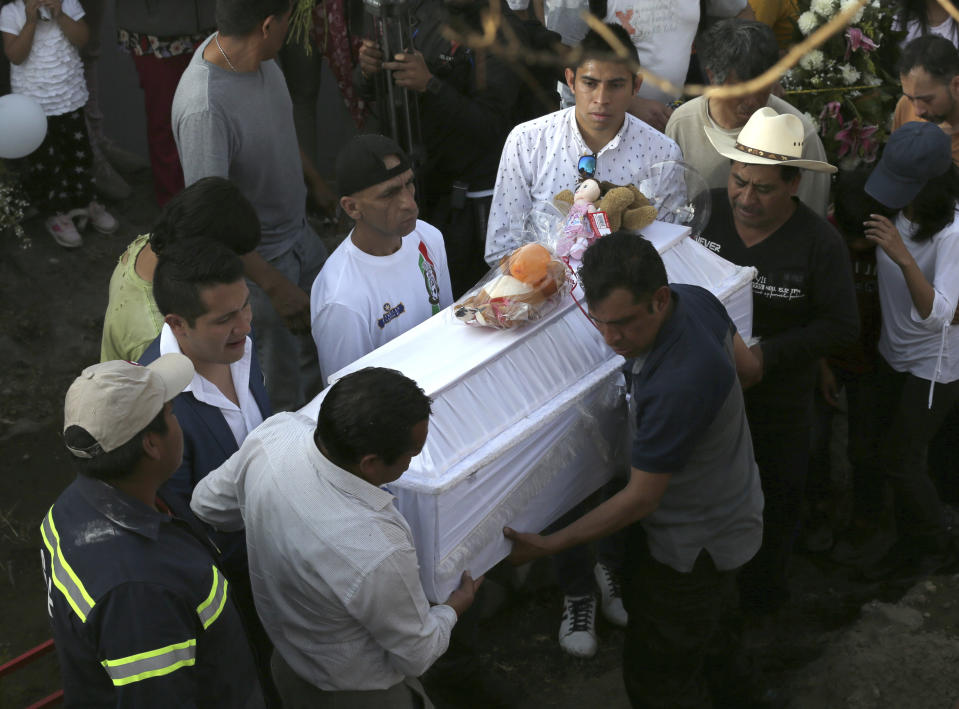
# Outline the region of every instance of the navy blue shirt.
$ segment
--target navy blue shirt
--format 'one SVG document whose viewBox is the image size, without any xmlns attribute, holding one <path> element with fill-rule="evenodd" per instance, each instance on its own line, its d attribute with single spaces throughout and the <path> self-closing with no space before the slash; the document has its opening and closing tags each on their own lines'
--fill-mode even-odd
<svg viewBox="0 0 959 709">
<path fill-rule="evenodd" d="M 640 521 L 653 558 L 681 572 L 690 572 L 703 548 L 708 551 L 719 570 L 736 569 L 752 557 L 761 544 L 763 497 L 741 390 L 734 363 L 734 326 L 721 302 L 707 290 L 691 285 L 671 285 L 673 310 L 660 329 L 649 352 L 631 362 L 631 409 L 634 426 L 631 462 L 634 468 L 653 474 L 671 474 L 670 481 L 656 510 Z"/>
<path fill-rule="evenodd" d="M 632 457 L 632 466 L 651 473 L 675 473 L 685 466 L 696 438 L 713 419 L 723 404 L 733 385 L 738 383 L 735 367 L 726 351 L 725 340 L 735 329 L 722 303 L 705 289 L 687 285 L 672 285 L 673 311 L 662 327 L 639 372 L 634 374 L 632 380 L 633 405 L 636 415 Z"/>
<path fill-rule="evenodd" d="M 89 707 L 230 707 L 259 706 L 262 701 L 253 660 L 239 616 L 229 596 L 229 583 L 213 561 L 211 551 L 186 521 L 151 508 L 102 481 L 80 476 L 60 495 L 41 525 L 43 570 L 47 587 L 47 600 L 64 687 L 65 705 Z"/>
</svg>

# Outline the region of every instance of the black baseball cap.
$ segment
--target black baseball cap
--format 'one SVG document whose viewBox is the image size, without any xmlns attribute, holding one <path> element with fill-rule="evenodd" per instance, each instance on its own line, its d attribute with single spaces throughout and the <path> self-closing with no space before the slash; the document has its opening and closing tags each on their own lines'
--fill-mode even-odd
<svg viewBox="0 0 959 709">
<path fill-rule="evenodd" d="M 865 192 L 890 209 L 900 209 L 911 203 L 930 179 L 944 174 L 952 167 L 951 139 L 938 125 L 928 122 L 913 121 L 905 124 L 891 134 L 879 162 L 870 175 L 865 185 Z"/>
<path fill-rule="evenodd" d="M 388 137 L 376 134 L 364 134 L 353 137 L 340 151 L 336 163 L 336 178 L 341 196 L 350 195 L 390 179 L 409 170 L 411 166 L 409 158 L 396 142 Z M 392 154 L 400 160 L 399 164 L 389 169 L 385 168 L 384 159 Z"/>
</svg>

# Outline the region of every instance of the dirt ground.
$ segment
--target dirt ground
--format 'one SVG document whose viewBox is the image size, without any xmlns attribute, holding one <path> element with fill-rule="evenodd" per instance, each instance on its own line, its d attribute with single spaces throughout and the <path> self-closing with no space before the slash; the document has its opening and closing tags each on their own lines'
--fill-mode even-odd
<svg viewBox="0 0 959 709">
<path fill-rule="evenodd" d="M 59 248 L 43 230 L 41 217 L 27 223 L 33 245 L 22 250 L 9 234 L 0 234 L 0 602 L 0 664 L 50 637 L 39 564 L 39 520 L 73 475 L 59 435 L 64 390 L 84 366 L 97 361 L 109 276 L 118 256 L 134 236 L 147 230 L 155 212 L 147 173 L 135 176 L 135 196 L 110 208 L 121 221 L 121 231 L 108 237 L 88 231 L 83 248 L 71 251 Z M 959 576 L 931 578 L 914 585 L 869 585 L 856 581 L 855 570 L 827 555 L 796 555 L 793 565 L 794 603 L 769 618 L 747 618 L 746 643 L 757 655 L 771 685 L 783 690 L 786 706 L 802 709 L 841 708 L 951 709 L 959 697 Z M 486 618 L 481 627 L 479 652 L 484 669 L 516 690 L 517 704 L 523 707 L 601 707 L 612 709 L 628 706 L 620 681 L 621 631 L 599 621 L 600 652 L 592 660 L 577 660 L 562 654 L 556 641 L 561 599 L 545 564 L 539 563 L 519 590 L 491 583 Z M 53 656 L 0 681 L 0 707 L 23 707 L 60 685 Z M 479 704 L 460 691 L 433 691 L 437 707 L 471 707 Z M 841 478 L 837 483 L 837 498 L 843 495 Z"/>
</svg>

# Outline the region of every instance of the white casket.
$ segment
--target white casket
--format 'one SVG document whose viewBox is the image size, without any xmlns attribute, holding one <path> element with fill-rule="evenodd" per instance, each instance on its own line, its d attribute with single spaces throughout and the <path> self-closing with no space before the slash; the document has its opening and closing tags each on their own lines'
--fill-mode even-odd
<svg viewBox="0 0 959 709">
<path fill-rule="evenodd" d="M 621 368 L 624 360 L 607 347 L 596 329 L 569 296 L 548 317 L 521 328 L 501 330 L 469 327 L 454 319 L 449 308 L 329 377 L 330 383 L 355 370 L 371 366 L 395 368 L 417 382 L 434 401 L 427 443 L 405 474 L 389 486 L 413 531 L 426 596 L 441 603 L 457 585 L 464 568 L 481 575 L 509 553 L 509 545 L 501 533 L 506 524 L 522 530 L 540 530 L 600 487 L 626 465 L 627 426 Z M 657 222 L 641 231 L 663 256 L 670 282 L 697 284 L 709 289 L 722 300 L 745 340 L 751 335 L 753 269 L 736 267 L 689 238 L 685 228 Z M 300 411 L 315 420 L 325 390 Z"/>
</svg>

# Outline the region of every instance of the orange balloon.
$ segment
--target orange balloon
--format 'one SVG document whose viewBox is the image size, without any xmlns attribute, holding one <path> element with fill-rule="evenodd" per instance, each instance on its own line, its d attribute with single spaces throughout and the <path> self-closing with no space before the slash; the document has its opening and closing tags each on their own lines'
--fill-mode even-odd
<svg viewBox="0 0 959 709">
<path fill-rule="evenodd" d="M 508 268 L 509 275 L 529 285 L 535 285 L 544 279 L 547 274 L 547 268 L 552 258 L 549 252 L 543 245 L 532 243 L 523 246 L 514 252 L 509 259 Z"/>
</svg>

